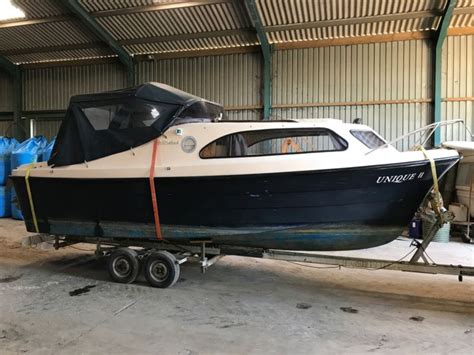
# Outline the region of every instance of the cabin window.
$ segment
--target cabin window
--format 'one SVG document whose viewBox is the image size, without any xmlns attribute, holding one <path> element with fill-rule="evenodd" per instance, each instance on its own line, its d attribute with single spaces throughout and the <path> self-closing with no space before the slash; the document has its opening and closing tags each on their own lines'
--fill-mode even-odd
<svg viewBox="0 0 474 355">
<path fill-rule="evenodd" d="M 200 153 L 200 158 L 250 157 L 255 156 L 290 154 L 341 151 L 347 149 L 347 142 L 330 130 L 320 128 L 306 129 L 276 129 L 240 132 L 224 136 L 212 142 L 202 149 Z"/>
<path fill-rule="evenodd" d="M 386 142 L 373 132 L 372 131 L 362 130 L 350 130 L 351 134 L 367 147 L 371 149 L 374 149 L 378 147 L 382 146 L 386 144 Z"/>
<path fill-rule="evenodd" d="M 137 100 L 136 102 L 116 103 L 107 105 L 81 108 L 89 122 L 96 131 L 112 129 L 123 129 L 149 127 L 153 125 L 161 116 L 167 117 L 174 114 L 178 107 L 175 105 L 166 104 L 162 103 L 158 104 L 151 104 Z"/>
</svg>

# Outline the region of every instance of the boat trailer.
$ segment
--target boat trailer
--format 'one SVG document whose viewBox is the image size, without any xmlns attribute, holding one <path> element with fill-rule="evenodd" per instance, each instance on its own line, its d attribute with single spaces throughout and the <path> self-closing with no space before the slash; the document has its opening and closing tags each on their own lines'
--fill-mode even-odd
<svg viewBox="0 0 474 355">
<path fill-rule="evenodd" d="M 269 259 L 308 263 L 313 263 L 327 265 L 333 265 L 341 267 L 376 270 L 394 270 L 419 273 L 436 274 L 457 275 L 460 282 L 463 282 L 463 276 L 474 276 L 474 267 L 470 266 L 441 264 L 436 264 L 429 260 L 426 250 L 440 228 L 444 223 L 446 218 L 452 218 L 441 213 L 438 217 L 423 214 L 422 218 L 432 223 L 431 229 L 421 243 L 414 239 L 412 243 L 415 252 L 409 261 L 394 260 L 387 260 L 364 258 L 342 256 L 338 256 L 294 251 L 270 250 L 264 251 L 263 258 Z"/>
<path fill-rule="evenodd" d="M 416 240 L 412 242 L 414 254 L 409 261 L 376 259 L 329 255 L 320 253 L 267 249 L 262 249 L 226 246 L 215 247 L 210 240 L 200 240 L 193 243 L 184 245 L 163 241 L 142 241 L 119 238 L 114 239 L 89 237 L 75 238 L 65 236 L 37 235 L 29 237 L 24 241 L 24 245 L 31 245 L 53 241 L 55 249 L 71 246 L 80 243 L 96 244 L 95 256 L 100 257 L 108 257 L 107 269 L 113 280 L 122 283 L 131 283 L 135 281 L 140 270 L 144 270 L 145 277 L 151 286 L 161 288 L 170 287 L 176 283 L 180 275 L 180 265 L 191 260 L 197 260 L 203 273 L 225 255 L 231 255 L 257 257 L 268 259 L 302 263 L 310 263 L 360 269 L 381 270 L 393 270 L 422 273 L 435 274 L 457 275 L 459 282 L 463 281 L 463 276 L 474 276 L 474 266 L 436 264 L 429 260 L 426 250 L 439 229 L 446 220 L 447 211 L 434 216 L 423 215 L 423 219 L 428 219 L 433 223 L 430 230 L 421 243 Z"/>
</svg>

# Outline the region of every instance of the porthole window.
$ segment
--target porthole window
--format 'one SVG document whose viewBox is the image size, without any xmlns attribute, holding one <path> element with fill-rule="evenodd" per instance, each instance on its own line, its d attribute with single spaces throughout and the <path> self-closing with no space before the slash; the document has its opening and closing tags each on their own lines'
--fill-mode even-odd
<svg viewBox="0 0 474 355">
<path fill-rule="evenodd" d="M 186 137 L 184 137 L 181 143 L 182 150 L 187 153 L 192 153 L 196 148 L 197 143 L 194 137 L 188 136 Z"/>
</svg>

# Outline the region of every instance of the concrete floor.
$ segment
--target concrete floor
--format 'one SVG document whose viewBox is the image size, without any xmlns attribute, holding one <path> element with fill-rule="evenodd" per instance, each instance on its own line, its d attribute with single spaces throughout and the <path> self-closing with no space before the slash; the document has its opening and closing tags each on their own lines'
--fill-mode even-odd
<svg viewBox="0 0 474 355">
<path fill-rule="evenodd" d="M 9 220 L 0 220 L 0 353 L 62 353 L 101 354 L 110 353 L 211 354 L 234 353 L 268 354 L 349 353 L 387 353 L 474 354 L 474 278 L 466 278 L 462 284 L 453 276 L 424 275 L 389 271 L 311 268 L 286 262 L 226 256 L 202 276 L 197 264 L 183 264 L 181 280 L 172 289 L 152 289 L 143 281 L 130 285 L 117 284 L 110 281 L 104 267 L 106 263 L 94 259 L 90 252 L 69 248 L 59 251 L 20 248 L 20 241 L 26 234 L 22 223 Z M 474 245 L 433 243 L 428 251 L 435 262 L 474 265 Z M 364 251 L 347 253 L 353 255 L 398 259 L 409 251 L 409 242 L 397 240 L 389 245 Z M 70 297 L 69 292 L 91 285 L 89 292 Z"/>
</svg>

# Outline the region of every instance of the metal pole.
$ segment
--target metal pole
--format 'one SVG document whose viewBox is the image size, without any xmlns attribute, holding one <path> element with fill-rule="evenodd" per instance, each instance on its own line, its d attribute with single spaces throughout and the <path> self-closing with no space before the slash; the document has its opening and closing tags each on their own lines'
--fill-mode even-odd
<svg viewBox="0 0 474 355">
<path fill-rule="evenodd" d="M 448 1 L 442 15 L 438 28 L 435 33 L 433 46 L 434 68 L 433 91 L 433 122 L 436 123 L 441 122 L 441 104 L 442 82 L 442 50 L 444 41 L 447 35 L 448 29 L 457 0 L 448 0 Z M 434 140 L 434 145 L 437 146 L 441 144 L 441 132 L 438 126 L 435 131 Z"/>
<path fill-rule="evenodd" d="M 119 59 L 125 66 L 127 70 L 127 86 L 133 86 L 135 82 L 134 78 L 135 76 L 134 61 L 132 56 L 126 51 L 122 47 L 112 36 L 112 35 L 101 26 L 94 17 L 91 16 L 83 7 L 78 0 L 65 0 L 65 3 L 71 12 L 75 14 L 77 18 L 101 40 L 107 44 L 111 50 L 117 54 Z"/>
<path fill-rule="evenodd" d="M 25 128 L 22 119 L 22 73 L 20 69 L 18 69 L 16 74 L 13 79 L 14 97 L 13 125 L 14 124 L 13 134 L 16 139 L 20 141 L 25 140 L 26 136 Z"/>
<path fill-rule="evenodd" d="M 255 0 L 245 0 L 246 9 L 252 23 L 256 31 L 261 47 L 263 60 L 262 71 L 263 72 L 262 79 L 263 89 L 262 87 L 263 107 L 263 119 L 265 120 L 270 119 L 272 107 L 272 49 L 270 45 L 260 16 L 256 5 Z"/>
</svg>

